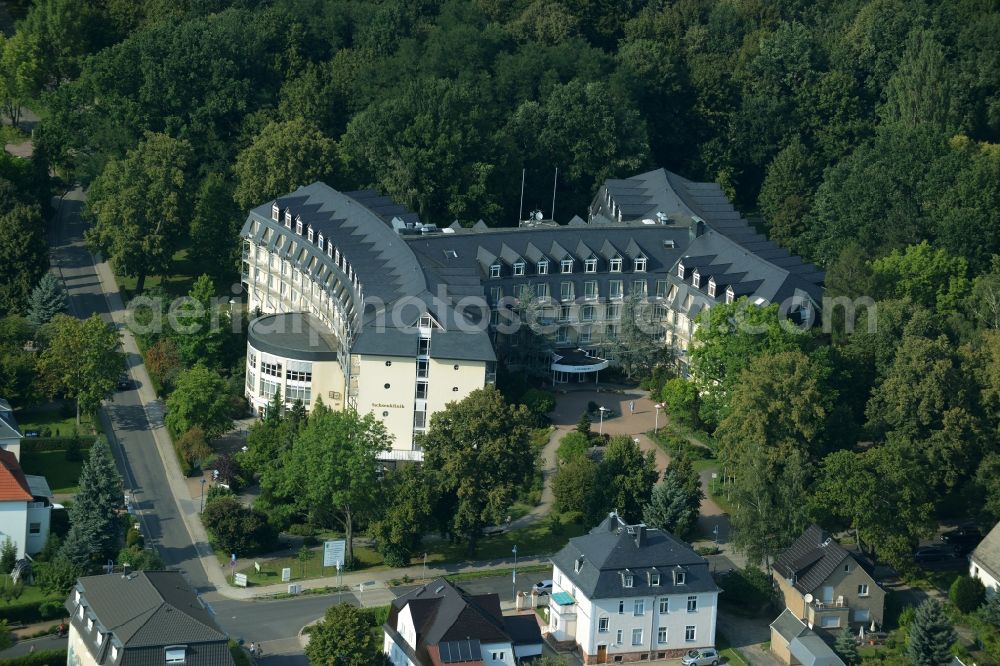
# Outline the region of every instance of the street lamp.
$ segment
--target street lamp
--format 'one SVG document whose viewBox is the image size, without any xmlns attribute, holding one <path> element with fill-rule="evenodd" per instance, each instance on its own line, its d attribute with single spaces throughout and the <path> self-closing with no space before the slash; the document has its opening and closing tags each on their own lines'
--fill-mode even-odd
<svg viewBox="0 0 1000 666">
<path fill-rule="evenodd" d="M 653 406 L 655 406 L 655 412 L 654 433 L 655 436 L 658 432 L 658 418 L 660 410 L 664 408 L 664 403 L 657 403 Z"/>
<path fill-rule="evenodd" d="M 516 576 L 517 554 L 517 547 L 515 543 L 512 550 L 514 557 L 514 564 L 512 576 L 512 598 L 516 605 Z"/>
<path fill-rule="evenodd" d="M 599 408 L 600 417 L 600 421 L 599 434 L 603 436 L 603 420 L 605 412 L 610 411 L 602 405 Z"/>
<path fill-rule="evenodd" d="M 204 512 L 204 495 L 205 489 L 206 479 L 202 478 L 201 481 L 201 507 L 200 512 Z"/>
</svg>

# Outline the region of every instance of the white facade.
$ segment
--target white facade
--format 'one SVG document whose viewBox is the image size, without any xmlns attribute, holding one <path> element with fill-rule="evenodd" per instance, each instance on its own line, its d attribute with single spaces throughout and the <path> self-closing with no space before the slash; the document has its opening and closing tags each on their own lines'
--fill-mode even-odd
<svg viewBox="0 0 1000 666">
<path fill-rule="evenodd" d="M 24 556 L 28 542 L 28 501 L 16 500 L 18 501 L 0 501 L 0 545 L 9 537 L 16 545 L 19 558 Z"/>
<path fill-rule="evenodd" d="M 50 527 L 52 506 L 46 502 L 39 501 L 27 502 L 26 519 L 26 550 L 28 554 L 34 554 L 40 552 L 44 547 L 50 531 Z"/>
<path fill-rule="evenodd" d="M 556 641 L 573 641 L 579 645 L 587 663 L 610 661 L 635 653 L 676 652 L 715 645 L 715 639 L 718 593 L 714 592 L 606 599 L 589 599 L 570 583 L 569 579 L 558 567 L 554 566 L 549 629 Z M 554 597 L 559 592 L 565 592 L 575 600 L 573 606 L 560 611 Z M 599 655 L 606 655 L 606 659 L 597 659 Z"/>
<path fill-rule="evenodd" d="M 995 574 L 987 568 L 973 555 L 970 560 L 969 576 L 980 581 L 986 589 L 987 595 L 991 596 L 996 593 L 1000 586 L 1000 582 Z"/>
</svg>

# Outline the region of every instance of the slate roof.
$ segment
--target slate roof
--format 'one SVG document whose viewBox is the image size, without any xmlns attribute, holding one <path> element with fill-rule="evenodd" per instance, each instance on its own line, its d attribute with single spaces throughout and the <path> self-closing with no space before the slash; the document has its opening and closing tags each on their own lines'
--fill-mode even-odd
<svg viewBox="0 0 1000 666">
<path fill-rule="evenodd" d="M 502 616 L 498 594 L 467 595 L 444 579 L 439 578 L 394 599 L 384 630 L 407 654 L 413 662 L 428 663 L 434 660 L 428 656 L 436 651 L 444 662 L 481 660 L 480 643 L 510 643 L 514 645 L 536 645 L 542 642 L 541 634 L 534 616 Z M 399 613 L 408 606 L 416 632 L 416 646 L 409 646 L 396 629 Z"/>
<path fill-rule="evenodd" d="M 98 663 L 119 666 L 161 666 L 164 662 L 164 648 L 168 646 L 187 646 L 185 664 L 192 666 L 232 666 L 234 662 L 228 650 L 228 639 L 178 571 L 146 571 L 123 575 L 92 576 L 80 578 L 65 604 L 74 625 Z M 111 645 L 118 647 L 117 659 L 111 659 Z M 93 629 L 87 630 L 87 618 L 94 620 Z M 99 646 L 97 640 L 98 632 L 105 637 Z M 80 618 L 79 607 L 84 607 L 84 618 Z"/>
<path fill-rule="evenodd" d="M 700 556 L 687 544 L 668 532 L 643 526 L 628 526 L 613 512 L 588 534 L 571 539 L 568 544 L 553 557 L 552 561 L 580 592 L 590 599 L 614 598 L 707 592 L 715 592 L 719 590 L 710 573 L 707 560 Z M 684 571 L 686 581 L 682 584 L 674 584 L 673 570 Z M 627 571 L 633 575 L 633 588 L 624 587 L 623 574 Z M 651 586 L 649 576 L 653 573 L 660 573 L 660 586 Z M 581 566 L 576 572 L 578 560 Z M 645 532 L 639 537 L 640 529 Z"/>
<path fill-rule="evenodd" d="M 20 439 L 22 436 L 11 406 L 5 399 L 0 398 L 0 439 Z"/>
<path fill-rule="evenodd" d="M 1000 580 L 1000 523 L 997 523 L 976 547 L 971 554 L 971 559 L 981 568 L 986 570 L 996 579 Z"/>
<path fill-rule="evenodd" d="M 837 570 L 841 563 L 852 555 L 820 528 L 811 524 L 792 545 L 776 557 L 773 569 L 783 577 L 794 581 L 793 586 L 803 594 L 810 593 L 822 585 L 833 572 Z"/>
<path fill-rule="evenodd" d="M 6 450 L 0 450 L 0 501 L 31 501 L 33 496 L 25 476 L 14 453 Z"/>
</svg>

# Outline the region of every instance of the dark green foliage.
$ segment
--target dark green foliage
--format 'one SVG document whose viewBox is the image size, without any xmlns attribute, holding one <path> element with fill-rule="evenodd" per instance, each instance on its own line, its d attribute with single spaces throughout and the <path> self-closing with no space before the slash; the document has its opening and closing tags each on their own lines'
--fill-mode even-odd
<svg viewBox="0 0 1000 666">
<path fill-rule="evenodd" d="M 587 515 L 593 502 L 592 498 L 595 492 L 594 484 L 597 476 L 598 465 L 587 457 L 583 456 L 571 460 L 560 465 L 552 481 L 552 489 L 556 507 L 563 512 L 579 512 Z"/>
<path fill-rule="evenodd" d="M 543 390 L 531 388 L 526 391 L 521 397 L 520 401 L 535 415 L 540 423 L 546 414 L 554 409 L 556 404 L 554 396 L 550 393 Z"/>
<path fill-rule="evenodd" d="M 123 530 L 119 514 L 124 508 L 121 477 L 118 472 L 108 444 L 104 438 L 99 438 L 91 448 L 89 456 L 81 471 L 79 489 L 70 512 L 71 527 L 62 548 L 61 554 L 81 569 L 87 569 L 94 563 L 100 563 L 114 556 L 119 550 Z"/>
<path fill-rule="evenodd" d="M 653 487 L 659 477 L 653 452 L 642 452 L 636 442 L 629 436 L 617 436 L 612 438 L 605 448 L 603 458 L 598 466 L 592 497 L 591 515 L 596 520 L 614 510 L 629 524 L 641 523 L 644 507 L 649 502 Z"/>
<path fill-rule="evenodd" d="M 576 431 L 588 437 L 590 436 L 591 432 L 592 421 L 588 411 L 582 414 L 576 426 Z M 595 405 L 594 409 L 596 409 L 596 403 L 591 402 L 590 405 Z M 592 411 L 590 408 L 588 405 L 588 410 Z"/>
<path fill-rule="evenodd" d="M 229 415 L 225 382 L 218 373 L 202 365 L 197 365 L 189 370 L 182 372 L 178 378 L 176 387 L 167 400 L 165 423 L 176 434 L 184 433 L 195 427 L 201 428 L 206 439 L 212 439 L 226 432 L 232 425 L 232 420 Z"/>
<path fill-rule="evenodd" d="M 127 564 L 133 570 L 160 570 L 164 568 L 164 564 L 159 555 L 158 551 L 152 548 L 145 549 L 139 544 L 131 545 L 119 552 L 115 562 L 120 566 Z"/>
<path fill-rule="evenodd" d="M 0 549 L 0 574 L 9 574 L 13 569 L 16 563 L 17 557 L 17 546 L 10 537 L 7 537 Z"/>
<path fill-rule="evenodd" d="M 855 634 L 849 627 L 845 626 L 837 636 L 834 645 L 834 650 L 844 663 L 848 666 L 852 666 L 858 662 L 857 638 Z"/>
<path fill-rule="evenodd" d="M 667 417 L 680 424 L 689 427 L 696 427 L 700 424 L 699 417 L 700 401 L 697 388 L 694 383 L 681 378 L 674 378 L 665 382 L 659 394 L 663 402 Z"/>
<path fill-rule="evenodd" d="M 981 608 L 980 612 L 983 618 L 995 627 L 1000 627 L 1000 595 L 991 594 Z"/>
<path fill-rule="evenodd" d="M 67 655 L 67 650 L 41 650 L 23 656 L 4 659 L 0 659 L 0 666 L 62 666 L 66 663 Z"/>
<path fill-rule="evenodd" d="M 44 235 L 44 222 L 40 208 L 36 205 L 13 202 L 8 199 L 4 201 L 4 209 L 0 215 L 0 315 L 25 311 L 32 289 L 46 272 L 48 265 L 48 250 Z"/>
<path fill-rule="evenodd" d="M 37 582 L 47 593 L 58 595 L 66 595 L 75 584 L 79 577 L 90 572 L 76 565 L 67 557 L 60 555 L 42 567 L 38 567 L 35 574 Z"/>
<path fill-rule="evenodd" d="M 67 442 L 65 450 L 65 459 L 70 462 L 78 462 L 83 460 L 83 453 L 82 442 L 78 434 L 75 433 Z"/>
<path fill-rule="evenodd" d="M 66 294 L 59 279 L 53 273 L 45 273 L 28 298 L 27 317 L 33 324 L 40 325 L 48 322 L 57 314 L 63 312 L 66 308 Z"/>
<path fill-rule="evenodd" d="M 380 650 L 381 640 L 372 631 L 372 616 L 370 611 L 341 603 L 328 608 L 322 620 L 313 627 L 306 650 L 310 663 L 321 664 L 342 664 L 346 666 L 378 666 L 383 662 Z"/>
<path fill-rule="evenodd" d="M 436 498 L 432 482 L 418 465 L 405 465 L 386 475 L 383 496 L 389 499 L 380 517 L 371 524 L 370 533 L 375 538 L 379 551 L 389 566 L 398 567 L 408 566 L 412 556 L 419 552 L 422 536 L 431 526 L 431 516 Z"/>
<path fill-rule="evenodd" d="M 650 500 L 643 509 L 643 520 L 647 525 L 671 532 L 684 539 L 688 538 L 697 521 L 701 501 L 704 496 L 701 488 L 699 475 L 685 455 L 673 460 L 664 473 L 661 481 L 654 486 Z"/>
<path fill-rule="evenodd" d="M 261 511 L 243 506 L 234 496 L 215 498 L 206 506 L 201 519 L 219 548 L 228 553 L 235 553 L 239 556 L 246 556 L 266 551 L 274 546 L 277 539 L 277 531 L 268 524 L 266 516 Z"/>
<path fill-rule="evenodd" d="M 734 609 L 741 609 L 743 613 L 756 614 L 766 612 L 775 605 L 777 600 L 775 591 L 769 576 L 759 568 L 749 566 L 743 569 L 734 569 L 723 575 L 719 581 L 719 585 L 724 590 L 719 599 L 720 603 Z"/>
<path fill-rule="evenodd" d="M 985 588 L 979 579 L 964 575 L 955 578 L 949 589 L 949 598 L 958 610 L 963 613 L 971 613 L 980 607 L 986 599 L 986 592 Z"/>
<path fill-rule="evenodd" d="M 957 638 L 957 634 L 951 625 L 941 603 L 930 597 L 918 606 L 912 622 L 909 627 L 909 640 L 906 653 L 910 664 L 917 666 L 945 666 L 951 662 L 950 648 Z"/>
<path fill-rule="evenodd" d="M 556 454 L 558 464 L 565 464 L 586 457 L 589 453 L 592 446 L 591 439 L 586 435 L 575 430 L 568 433 L 561 438 Z"/>
</svg>

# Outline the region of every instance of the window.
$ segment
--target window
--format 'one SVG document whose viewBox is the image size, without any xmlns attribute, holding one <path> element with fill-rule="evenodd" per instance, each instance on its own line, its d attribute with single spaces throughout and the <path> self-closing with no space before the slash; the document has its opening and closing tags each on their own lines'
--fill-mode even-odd
<svg viewBox="0 0 1000 666">
<path fill-rule="evenodd" d="M 685 626 L 685 641 L 692 642 L 696 640 L 696 627 L 691 625 Z"/>
<path fill-rule="evenodd" d="M 40 522 L 30 522 L 29 525 L 29 534 L 36 535 L 41 533 L 41 526 Z"/>
<path fill-rule="evenodd" d="M 618 629 L 616 633 L 616 643 L 620 645 L 623 641 L 623 630 L 619 629 Z M 618 659 L 618 657 L 615 658 Z"/>
<path fill-rule="evenodd" d="M 609 299 L 621 299 L 623 296 L 623 284 L 622 280 L 609 280 Z"/>
<path fill-rule="evenodd" d="M 420 399 L 423 400 L 427 399 L 428 391 L 428 382 L 417 382 L 416 387 L 416 393 L 415 395 L 416 399 Z"/>
<path fill-rule="evenodd" d="M 684 263 L 679 263 L 677 269 L 677 276 L 682 279 L 685 277 L 685 268 L 683 264 Z"/>
<path fill-rule="evenodd" d="M 620 600 L 618 606 L 618 614 L 620 615 L 624 614 L 624 600 Z"/>
<path fill-rule="evenodd" d="M 608 324 L 605 329 L 605 339 L 609 341 L 617 340 L 619 331 L 619 326 L 612 324 Z"/>
<path fill-rule="evenodd" d="M 658 644 L 665 644 L 668 642 L 667 633 L 667 628 L 665 627 L 658 628 L 657 640 Z"/>
<path fill-rule="evenodd" d="M 584 326 L 580 331 L 578 343 L 587 343 L 591 342 L 592 338 L 592 326 Z"/>
<path fill-rule="evenodd" d="M 708 284 L 708 295 L 714 298 L 716 295 L 716 283 L 714 277 L 710 277 Z"/>
<path fill-rule="evenodd" d="M 490 294 L 491 302 L 495 304 L 501 300 L 503 296 L 503 291 L 502 287 L 496 286 L 490 288 Z"/>
<path fill-rule="evenodd" d="M 261 361 L 261 370 L 262 374 L 282 378 L 282 365 L 279 363 L 270 363 Z"/>
<path fill-rule="evenodd" d="M 692 613 L 697 611 L 697 596 L 687 596 L 687 612 Z"/>
<path fill-rule="evenodd" d="M 181 664 L 185 662 L 185 654 L 186 650 L 185 647 L 174 647 L 173 646 L 165 648 L 165 660 L 167 664 Z"/>
<path fill-rule="evenodd" d="M 118 654 L 118 650 L 117 646 L 112 646 L 111 651 L 111 657 L 112 661 L 113 661 L 117 660 Z"/>
<path fill-rule="evenodd" d="M 848 574 L 851 570 L 850 564 L 849 563 L 845 563 L 843 571 Z"/>
<path fill-rule="evenodd" d="M 621 318 L 621 306 L 617 304 L 609 304 L 606 309 L 606 319 L 616 320 Z"/>
<path fill-rule="evenodd" d="M 390 383 L 385 383 L 384 386 L 385 389 L 390 389 L 391 385 Z"/>
<path fill-rule="evenodd" d="M 314 242 L 314 232 L 313 230 L 310 226 L 307 231 L 307 237 L 309 241 L 310 242 Z"/>
<path fill-rule="evenodd" d="M 596 281 L 586 281 L 585 284 L 585 299 L 596 299 L 598 296 L 598 287 Z"/>
<path fill-rule="evenodd" d="M 700 273 L 696 267 L 692 274 L 692 285 L 697 288 L 700 288 Z"/>
<path fill-rule="evenodd" d="M 268 380 L 261 376 L 260 385 L 260 393 L 261 397 L 271 398 L 279 389 L 279 382 Z"/>
<path fill-rule="evenodd" d="M 296 233 L 300 235 L 303 233 L 303 225 L 300 219 L 296 219 Z"/>
<path fill-rule="evenodd" d="M 632 574 L 623 574 L 623 587 L 628 588 L 633 588 L 634 578 Z"/>
<path fill-rule="evenodd" d="M 321 232 L 318 236 L 318 244 L 320 249 L 322 250 L 324 246 L 324 236 Z"/>
<path fill-rule="evenodd" d="M 311 382 L 312 376 L 311 371 L 306 371 L 286 370 L 286 378 L 291 381 L 307 382 Z"/>
<path fill-rule="evenodd" d="M 645 272 L 647 259 L 641 256 L 634 259 L 634 270 L 637 272 Z"/>
<path fill-rule="evenodd" d="M 537 275 L 547 275 L 549 268 L 549 264 L 548 260 L 540 260 L 536 265 Z"/>
<path fill-rule="evenodd" d="M 102 646 L 104 638 L 104 634 L 100 632 L 98 632 L 96 640 L 98 646 Z"/>
<path fill-rule="evenodd" d="M 645 297 L 647 294 L 647 282 L 644 280 L 633 281 L 632 288 L 632 296 Z"/>
<path fill-rule="evenodd" d="M 565 343 L 569 342 L 569 336 L 568 327 L 564 326 L 560 326 L 557 332 L 557 343 Z"/>
<path fill-rule="evenodd" d="M 663 598 L 659 600 L 659 614 L 667 614 L 669 611 L 669 598 Z"/>
<path fill-rule="evenodd" d="M 669 287 L 667 280 L 657 280 L 656 285 L 656 297 L 662 299 L 667 295 Z"/>
<path fill-rule="evenodd" d="M 581 314 L 581 319 L 584 321 L 590 321 L 594 320 L 595 316 L 595 307 L 590 305 L 582 307 Z"/>
<path fill-rule="evenodd" d="M 94 626 L 94 622 L 93 618 L 88 618 L 87 620 L 86 627 L 88 632 L 92 631 Z"/>
<path fill-rule="evenodd" d="M 518 262 L 513 265 L 513 274 L 516 276 L 523 276 L 525 273 L 525 262 Z"/>
<path fill-rule="evenodd" d="M 271 210 L 271 217 L 273 221 L 278 221 L 280 216 L 280 209 L 278 205 L 274 203 Z"/>
<path fill-rule="evenodd" d="M 572 300 L 574 297 L 574 286 L 572 282 L 562 282 L 560 292 L 561 300 Z"/>
<path fill-rule="evenodd" d="M 426 421 L 427 411 L 414 411 L 414 429 L 421 429 L 426 427 Z"/>
<path fill-rule="evenodd" d="M 640 616 L 644 615 L 644 600 L 635 600 L 634 605 L 633 614 L 636 616 Z"/>
<path fill-rule="evenodd" d="M 571 312 L 571 306 L 560 306 L 559 319 L 560 322 L 565 322 L 570 320 Z"/>
<path fill-rule="evenodd" d="M 585 260 L 585 273 L 595 273 L 597 270 L 597 258 L 589 258 Z"/>
<path fill-rule="evenodd" d="M 650 576 L 650 585 L 655 586 L 660 586 L 660 573 L 652 573 Z"/>
<path fill-rule="evenodd" d="M 726 304 L 730 304 L 734 303 L 735 293 L 731 286 L 727 288 L 726 294 L 726 298 L 725 300 Z"/>
<path fill-rule="evenodd" d="M 609 617 L 600 617 L 599 620 L 598 633 L 607 633 L 609 629 Z"/>
<path fill-rule="evenodd" d="M 579 573 L 582 567 L 583 562 L 583 558 L 579 558 L 575 560 L 574 565 L 574 572 Z M 561 579 L 561 575 L 558 577 Z M 561 580 L 559 581 L 561 585 Z"/>
<path fill-rule="evenodd" d="M 574 262 L 573 259 L 563 259 L 560 264 L 561 269 L 561 273 L 565 274 L 569 274 L 573 272 L 573 266 Z"/>
<path fill-rule="evenodd" d="M 867 584 L 858 584 L 858 595 L 861 597 L 865 597 L 869 596 L 869 588 Z"/>
<path fill-rule="evenodd" d="M 252 353 L 251 353 L 249 354 L 248 355 L 248 363 L 251 368 L 256 368 L 256 355 Z"/>
<path fill-rule="evenodd" d="M 311 389 L 306 387 L 301 387 L 290 385 L 286 388 L 285 402 L 292 403 L 300 399 L 304 405 L 308 405 L 311 401 Z"/>
<path fill-rule="evenodd" d="M 615 273 L 621 272 L 622 268 L 622 257 L 615 257 L 610 260 L 609 264 L 609 268 L 610 272 Z"/>
<path fill-rule="evenodd" d="M 540 299 L 549 299 L 549 287 L 547 283 L 537 283 L 535 296 Z"/>
<path fill-rule="evenodd" d="M 429 371 L 429 359 L 417 359 L 417 378 L 427 378 Z"/>
<path fill-rule="evenodd" d="M 286 209 L 284 217 L 284 226 L 287 228 L 291 228 L 292 220 L 292 216 L 290 210 Z"/>
<path fill-rule="evenodd" d="M 840 617 L 836 615 L 826 615 L 822 617 L 821 624 L 821 628 L 836 628 L 840 627 Z"/>
<path fill-rule="evenodd" d="M 643 629 L 637 628 L 632 630 L 632 645 L 637 646 L 642 644 L 643 634 Z"/>
<path fill-rule="evenodd" d="M 490 278 L 499 278 L 501 275 L 501 266 L 498 264 L 494 264 L 490 266 Z"/>
<path fill-rule="evenodd" d="M 502 651 L 498 652 L 492 652 L 492 660 L 495 661 L 503 661 L 505 653 Z"/>
<path fill-rule="evenodd" d="M 418 342 L 418 356 L 424 356 L 429 355 L 429 351 L 431 339 L 427 338 L 421 338 Z"/>
</svg>

